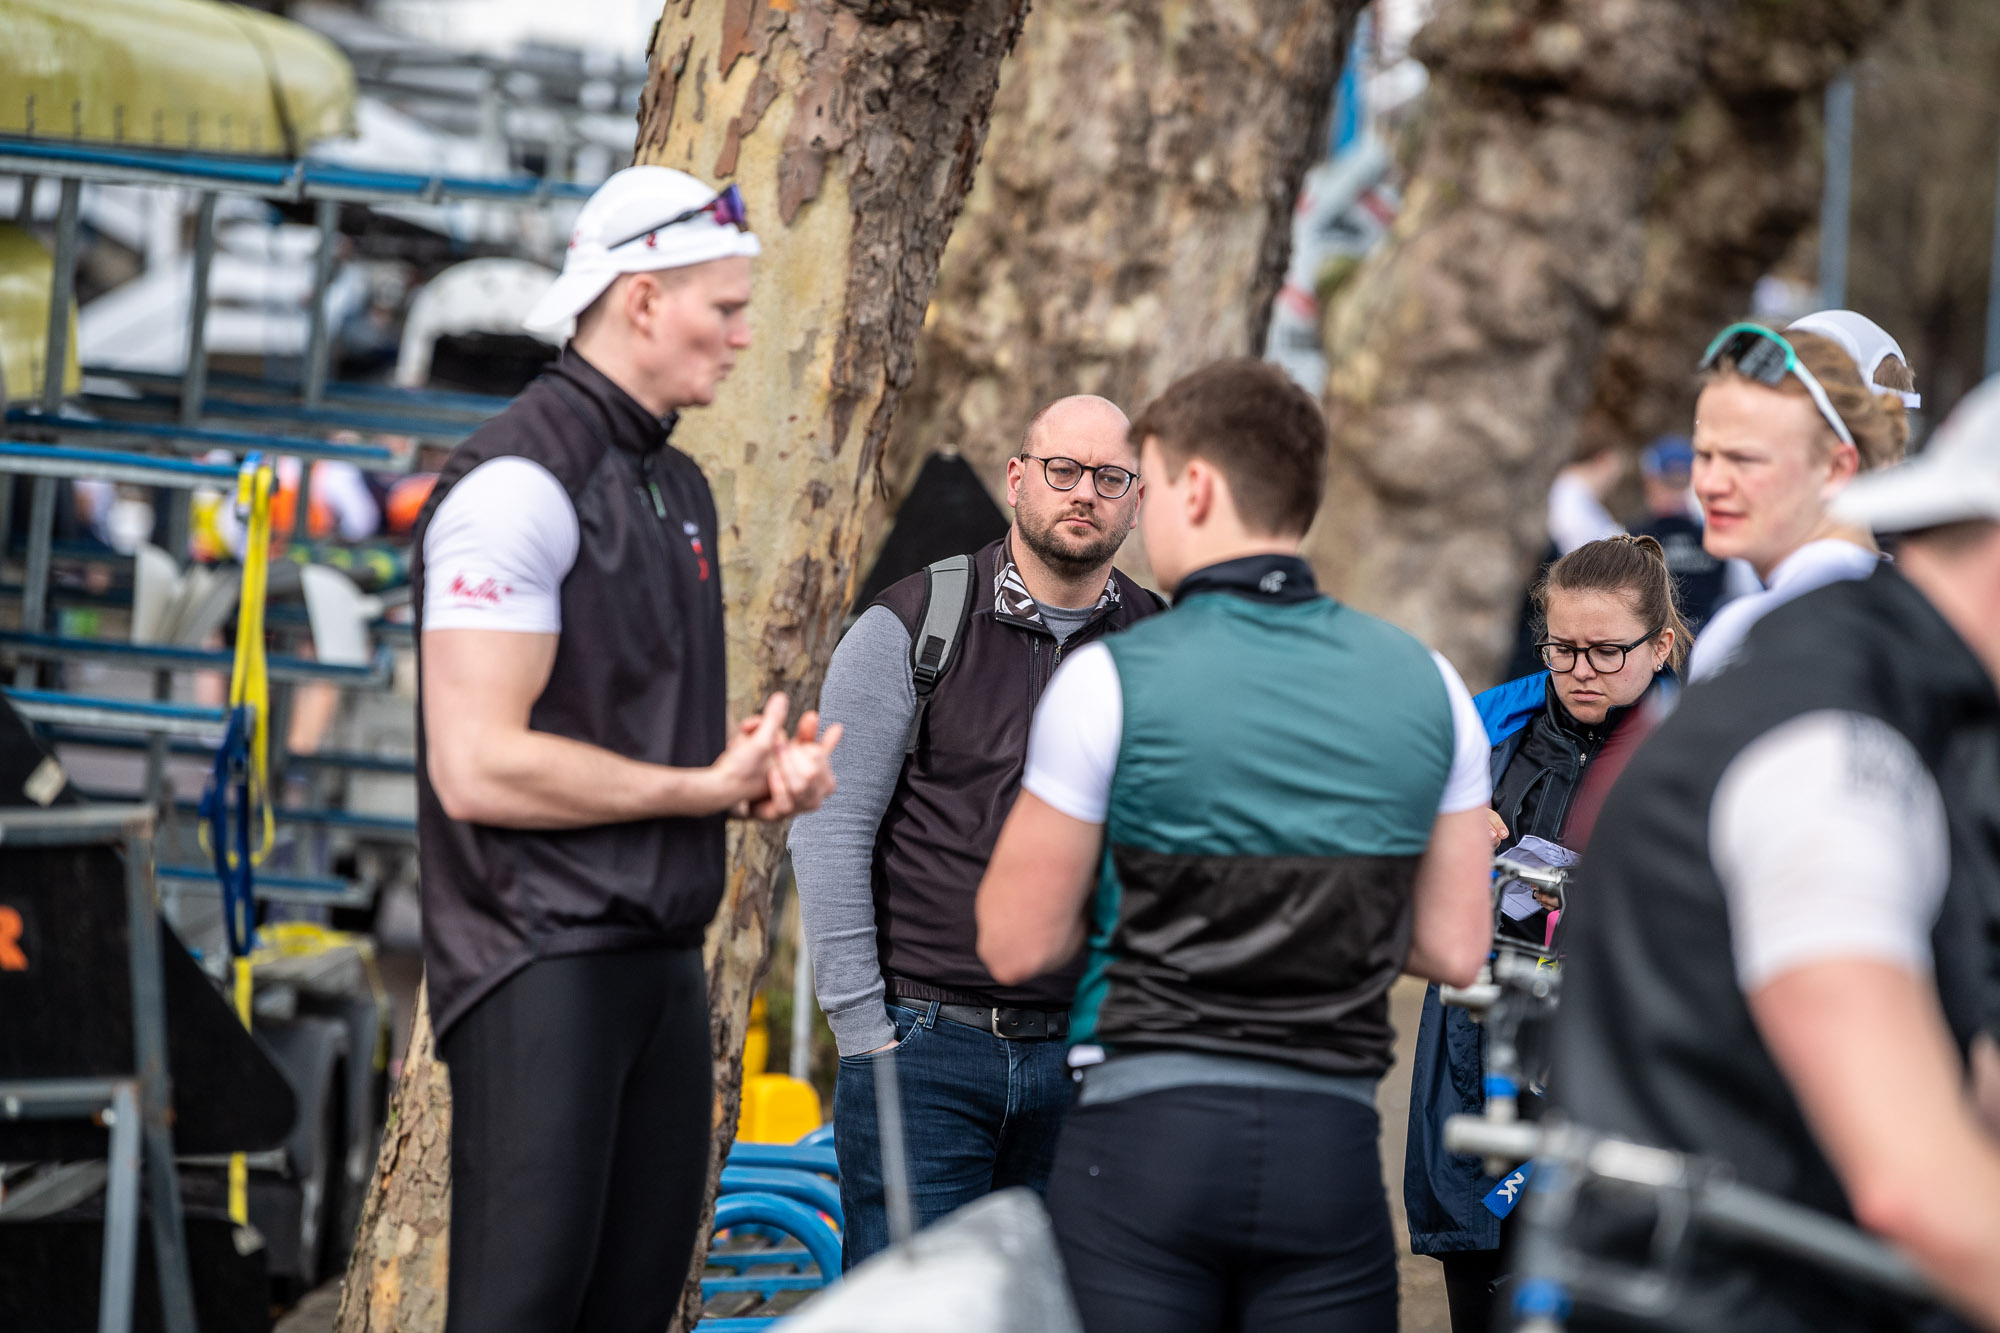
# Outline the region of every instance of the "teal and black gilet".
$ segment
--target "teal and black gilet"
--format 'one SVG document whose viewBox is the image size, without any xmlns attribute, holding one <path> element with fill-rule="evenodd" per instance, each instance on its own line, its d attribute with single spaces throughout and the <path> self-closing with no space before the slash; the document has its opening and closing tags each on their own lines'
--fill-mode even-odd
<svg viewBox="0 0 2000 1333">
<path fill-rule="evenodd" d="M 1088 959 L 1074 1010 L 1071 1042 L 1100 1044 L 1110 1055 L 1145 1050 L 1183 1050 L 1264 1059 L 1337 1075 L 1380 1076 L 1393 1060 L 1386 992 L 1403 967 L 1411 938 L 1411 883 L 1433 826 L 1453 755 L 1453 714 L 1441 676 L 1425 648 L 1405 632 L 1318 594 L 1302 561 L 1263 557 L 1229 562 L 1189 576 L 1175 609 L 1104 640 L 1116 663 L 1124 704 L 1122 737 L 1110 794 L 1102 872 L 1090 909 Z"/>
</svg>

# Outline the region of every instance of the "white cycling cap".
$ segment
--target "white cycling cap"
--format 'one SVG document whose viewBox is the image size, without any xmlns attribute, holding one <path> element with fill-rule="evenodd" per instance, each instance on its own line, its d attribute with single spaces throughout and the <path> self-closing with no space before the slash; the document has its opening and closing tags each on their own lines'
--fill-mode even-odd
<svg viewBox="0 0 2000 1333">
<path fill-rule="evenodd" d="M 574 320 L 622 274 L 673 269 L 731 257 L 754 257 L 761 252 L 757 237 L 721 217 L 721 211 L 700 212 L 722 195 L 690 174 L 666 167 L 641 164 L 615 173 L 591 196 L 578 215 L 560 275 L 522 320 L 525 329 L 566 338 L 574 331 Z"/>
<path fill-rule="evenodd" d="M 1860 370 L 1862 380 L 1874 390 L 1898 393 L 1907 409 L 1913 411 L 1921 407 L 1921 396 L 1913 391 L 1896 390 L 1874 384 L 1874 376 L 1881 363 L 1892 355 L 1908 367 L 1908 360 L 1897 341 L 1875 322 L 1852 310 L 1831 309 L 1813 313 L 1792 322 L 1787 330 L 1813 333 L 1830 339 L 1842 347 Z"/>
<path fill-rule="evenodd" d="M 1867 526 L 1880 535 L 1907 532 L 1968 520 L 2000 521 L 2000 376 L 1994 376 L 1961 401 L 1919 455 L 1897 465 L 1859 476 L 1835 498 L 1830 511 L 1839 520 Z"/>
</svg>

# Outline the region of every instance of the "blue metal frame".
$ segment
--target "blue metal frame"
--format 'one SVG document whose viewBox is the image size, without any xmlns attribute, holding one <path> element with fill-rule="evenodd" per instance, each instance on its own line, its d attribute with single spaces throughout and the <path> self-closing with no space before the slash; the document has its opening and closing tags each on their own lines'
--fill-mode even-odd
<svg viewBox="0 0 2000 1333">
<path fill-rule="evenodd" d="M 0 135 L 0 172 L 108 181 L 123 184 L 174 184 L 251 194 L 281 200 L 325 199 L 361 203 L 439 203 L 458 200 L 524 203 L 587 199 L 596 187 L 570 182 L 552 182 L 533 177 L 480 178 L 358 169 L 324 161 L 149 150 Z"/>
<path fill-rule="evenodd" d="M 385 446 L 336 443 L 307 437 L 278 435 L 259 432 L 152 422 L 124 422 L 45 413 L 16 407 L 5 414 L 7 423 L 68 435 L 110 436 L 163 441 L 193 450 L 218 448 L 242 452 L 257 452 L 350 462 L 377 470 L 400 470 L 408 464 Z"/>
<path fill-rule="evenodd" d="M 823 1177 L 803 1171 L 765 1168 L 725 1164 L 720 1174 L 720 1191 L 725 1196 L 746 1193 L 768 1194 L 797 1201 L 831 1217 L 836 1226 L 844 1226 L 844 1217 L 838 1187 Z"/>
<path fill-rule="evenodd" d="M 180 671 L 209 670 L 227 672 L 232 668 L 234 652 L 0 630 L 0 649 L 40 660 L 91 660 L 136 667 Z M 359 689 L 387 685 L 393 674 L 393 657 L 385 648 L 367 665 L 328 664 L 305 658 L 282 656 L 268 658 L 268 674 L 272 681 L 330 683 Z"/>
<path fill-rule="evenodd" d="M 840 1178 L 837 1156 L 832 1146 L 759 1143 L 738 1141 L 733 1144 L 728 1157 L 728 1165 L 737 1167 L 788 1169 L 816 1174 L 836 1181 Z M 4 635 L 0 635 L 0 642 L 4 642 Z"/>
</svg>

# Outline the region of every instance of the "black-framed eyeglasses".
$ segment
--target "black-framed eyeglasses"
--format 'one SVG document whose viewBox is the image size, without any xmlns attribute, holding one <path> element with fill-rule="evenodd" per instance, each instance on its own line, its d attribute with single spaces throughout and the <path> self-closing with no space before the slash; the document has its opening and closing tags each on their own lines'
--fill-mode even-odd
<svg viewBox="0 0 2000 1333">
<path fill-rule="evenodd" d="M 731 184 L 706 203 L 678 214 L 662 222 L 650 225 L 607 245 L 606 250 L 614 249 L 704 214 L 711 214 L 718 226 L 733 226 L 740 231 L 749 231 L 747 210 L 737 185 Z"/>
<path fill-rule="evenodd" d="M 1625 644 L 1607 643 L 1593 644 L 1582 647 L 1551 641 L 1538 642 L 1535 647 L 1545 666 L 1553 673 L 1566 674 L 1574 670 L 1579 652 L 1586 655 L 1593 670 L 1606 675 L 1617 673 L 1624 666 L 1628 653 L 1655 638 L 1666 626 L 1659 626 L 1643 636 Z"/>
<path fill-rule="evenodd" d="M 1046 482 L 1054 489 L 1067 492 L 1075 488 L 1086 473 L 1091 473 L 1096 494 L 1107 499 L 1117 499 L 1125 495 L 1137 478 L 1137 473 L 1114 465 L 1089 466 L 1065 457 L 1041 457 L 1023 452 L 1021 459 L 1039 462 L 1043 466 Z"/>
</svg>

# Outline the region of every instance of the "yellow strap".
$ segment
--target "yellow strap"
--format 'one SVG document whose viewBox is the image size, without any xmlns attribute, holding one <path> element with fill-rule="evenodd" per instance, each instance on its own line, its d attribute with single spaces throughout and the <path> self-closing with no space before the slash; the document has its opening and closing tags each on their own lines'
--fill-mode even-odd
<svg viewBox="0 0 2000 1333">
<path fill-rule="evenodd" d="M 252 851 L 252 864 L 261 864 L 275 843 L 275 818 L 269 792 L 269 690 L 265 618 L 271 538 L 271 497 L 274 484 L 271 466 L 264 464 L 240 471 L 236 504 L 247 512 L 235 649 L 228 700 L 230 708 L 248 706 L 252 713 L 251 733 L 248 739 L 250 799 L 262 827 Z M 196 832 L 203 847 L 210 852 L 207 824 L 199 824 Z M 234 864 L 234 850 L 223 849 Z"/>
<path fill-rule="evenodd" d="M 247 1190 L 247 1157 L 241 1153 L 231 1154 L 228 1169 L 228 1216 L 237 1226 L 248 1225 Z M 236 1014 L 246 1029 L 251 1028 L 252 1006 L 252 967 L 248 958 L 239 957 L 233 960 L 233 998 Z"/>
</svg>

